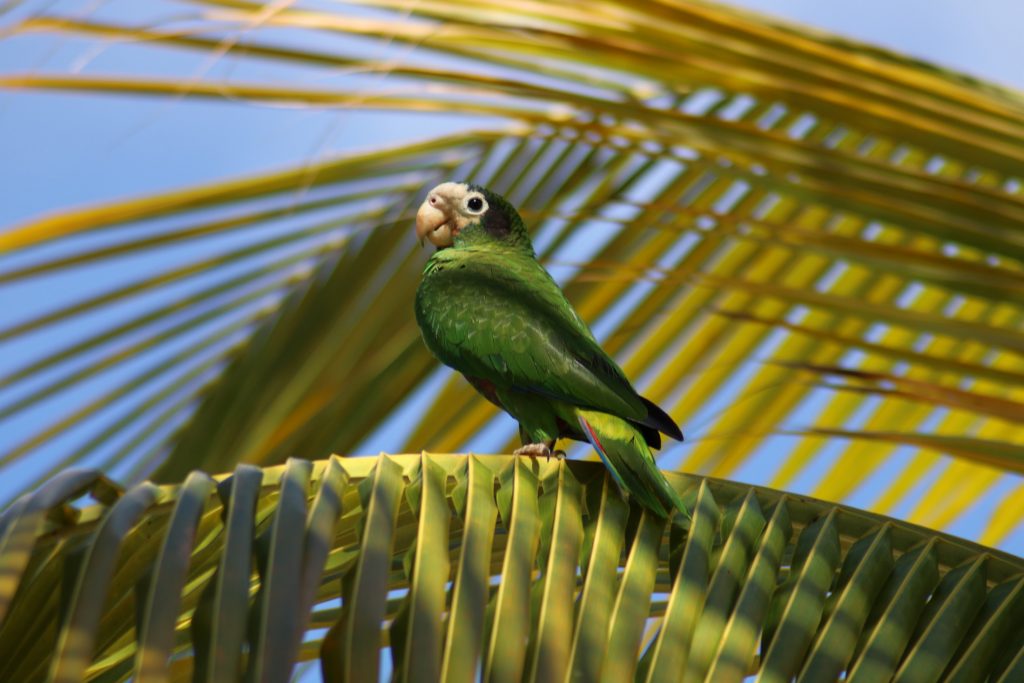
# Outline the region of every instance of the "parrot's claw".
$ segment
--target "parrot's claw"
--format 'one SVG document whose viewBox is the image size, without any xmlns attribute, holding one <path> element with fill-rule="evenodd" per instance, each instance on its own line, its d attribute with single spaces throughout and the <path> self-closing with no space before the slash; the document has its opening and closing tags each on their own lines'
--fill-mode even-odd
<svg viewBox="0 0 1024 683">
<path fill-rule="evenodd" d="M 525 455 L 534 458 L 541 457 L 550 458 L 552 453 L 550 447 L 544 443 L 532 443 L 530 444 L 526 444 L 514 451 L 514 455 Z"/>
<path fill-rule="evenodd" d="M 525 455 L 533 458 L 542 457 L 549 461 L 553 455 L 556 459 L 564 459 L 566 456 L 566 452 L 560 449 L 556 450 L 553 449 L 553 444 L 545 443 L 535 443 L 527 444 L 513 451 L 515 455 Z"/>
</svg>

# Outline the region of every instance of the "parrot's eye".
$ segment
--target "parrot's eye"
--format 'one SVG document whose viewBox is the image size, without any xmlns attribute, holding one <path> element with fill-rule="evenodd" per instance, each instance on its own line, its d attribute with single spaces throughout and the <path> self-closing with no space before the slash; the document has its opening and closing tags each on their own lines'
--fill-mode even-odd
<svg viewBox="0 0 1024 683">
<path fill-rule="evenodd" d="M 473 213 L 480 213 L 485 209 L 486 205 L 482 197 L 478 195 L 475 195 L 468 198 L 465 205 L 468 210 Z"/>
</svg>

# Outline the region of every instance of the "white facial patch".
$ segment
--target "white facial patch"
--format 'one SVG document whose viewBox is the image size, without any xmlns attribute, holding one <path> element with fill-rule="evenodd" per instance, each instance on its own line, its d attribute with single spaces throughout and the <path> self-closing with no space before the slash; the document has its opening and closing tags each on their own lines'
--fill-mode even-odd
<svg viewBox="0 0 1024 683">
<path fill-rule="evenodd" d="M 428 194 L 417 214 L 417 235 L 421 240 L 425 238 L 436 246 L 443 248 L 452 245 L 458 232 L 487 212 L 488 204 L 482 193 L 472 190 L 466 183 L 446 182 L 435 187 Z"/>
</svg>

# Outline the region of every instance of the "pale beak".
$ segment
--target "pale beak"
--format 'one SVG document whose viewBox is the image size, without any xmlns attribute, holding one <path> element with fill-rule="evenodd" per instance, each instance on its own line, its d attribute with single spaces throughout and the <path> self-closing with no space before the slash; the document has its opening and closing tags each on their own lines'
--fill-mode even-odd
<svg viewBox="0 0 1024 683">
<path fill-rule="evenodd" d="M 435 192 L 431 192 L 419 209 L 416 216 L 416 233 L 422 247 L 424 237 L 439 248 L 450 247 L 453 243 L 452 225 L 453 219 L 450 210 L 444 197 Z"/>
</svg>

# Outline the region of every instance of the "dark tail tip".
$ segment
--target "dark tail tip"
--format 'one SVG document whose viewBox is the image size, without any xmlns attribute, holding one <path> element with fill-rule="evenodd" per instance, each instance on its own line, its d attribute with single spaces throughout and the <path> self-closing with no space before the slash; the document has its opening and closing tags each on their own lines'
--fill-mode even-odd
<svg viewBox="0 0 1024 683">
<path fill-rule="evenodd" d="M 684 437 L 680 428 L 670 416 L 653 402 L 648 399 L 640 397 L 647 409 L 648 413 L 647 418 L 643 423 L 655 428 L 659 431 L 678 441 L 683 441 Z"/>
</svg>

